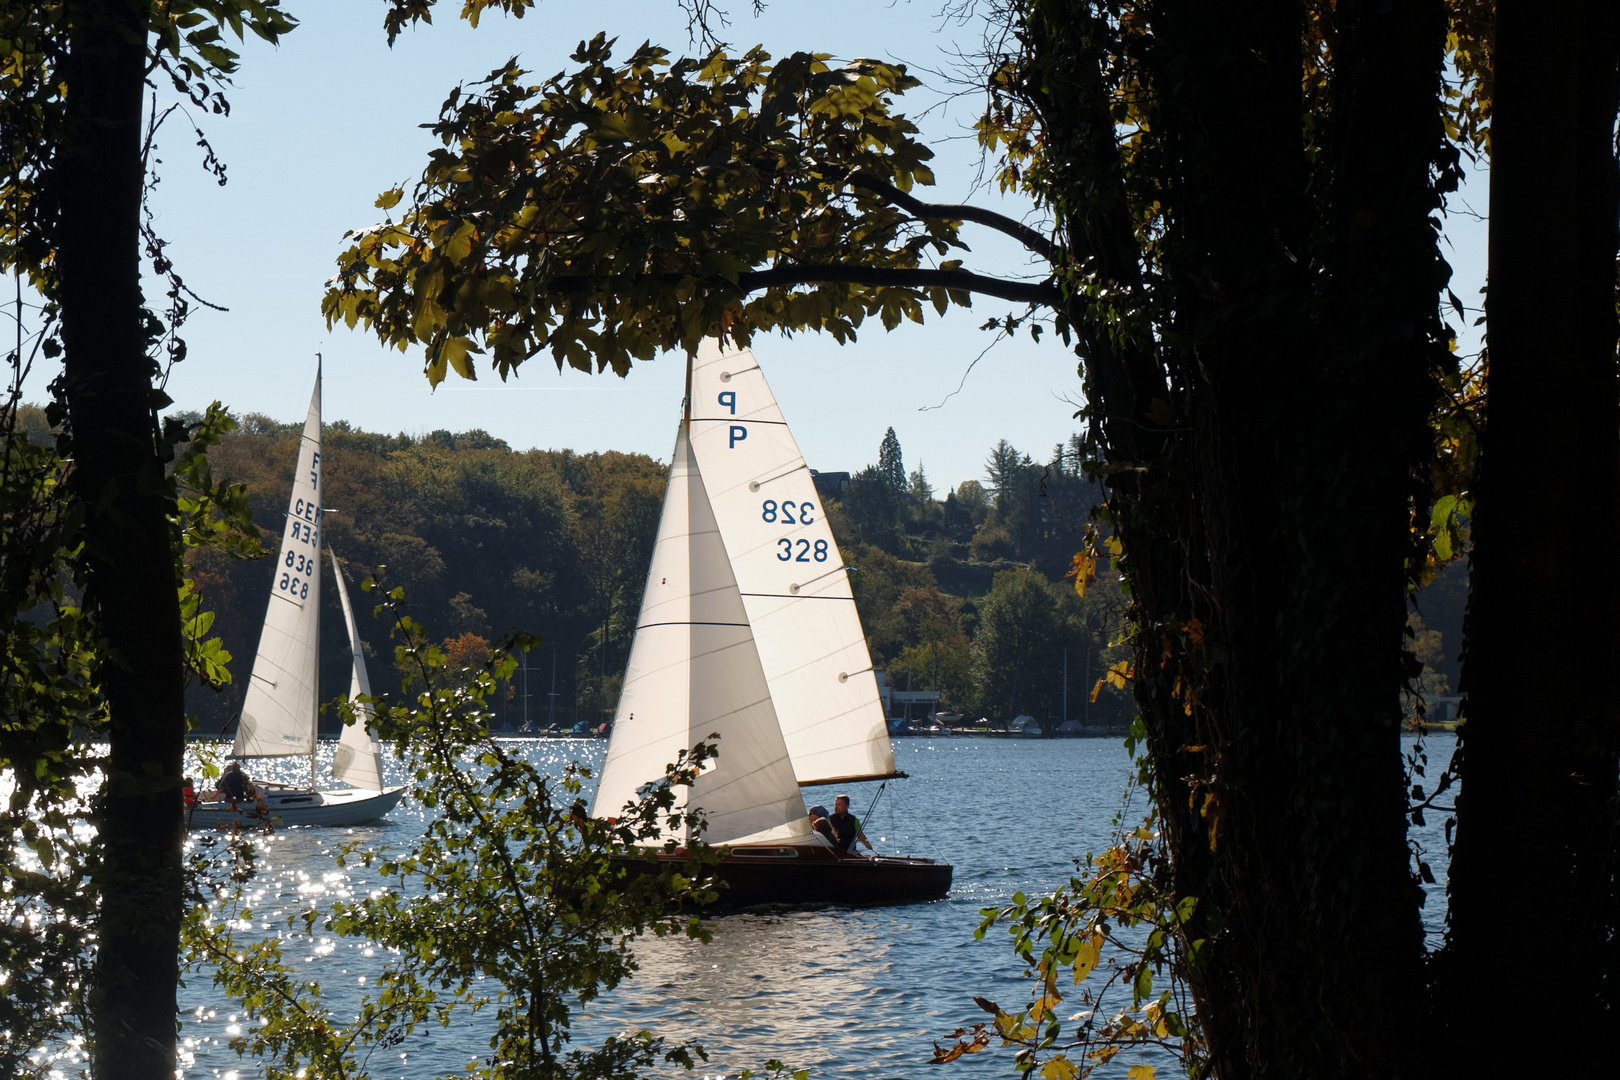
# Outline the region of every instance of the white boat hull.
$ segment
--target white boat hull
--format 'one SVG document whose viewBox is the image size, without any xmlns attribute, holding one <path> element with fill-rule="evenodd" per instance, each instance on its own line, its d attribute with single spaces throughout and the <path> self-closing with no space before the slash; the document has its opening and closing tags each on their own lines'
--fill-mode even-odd
<svg viewBox="0 0 1620 1080">
<path fill-rule="evenodd" d="M 190 828 L 217 828 L 241 824 L 251 826 L 266 817 L 280 827 L 305 826 L 339 826 L 363 824 L 380 818 L 396 807 L 405 792 L 402 786 L 381 791 L 352 788 L 317 791 L 295 788 L 272 788 L 266 794 L 263 811 L 253 800 L 233 805 L 227 802 L 199 802 L 187 817 Z"/>
</svg>

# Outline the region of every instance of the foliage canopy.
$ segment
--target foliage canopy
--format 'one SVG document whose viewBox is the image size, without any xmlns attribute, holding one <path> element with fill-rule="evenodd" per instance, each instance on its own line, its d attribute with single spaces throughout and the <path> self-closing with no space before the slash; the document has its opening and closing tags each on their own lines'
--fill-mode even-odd
<svg viewBox="0 0 1620 1080">
<path fill-rule="evenodd" d="M 908 196 L 915 184 L 932 184 L 931 153 L 910 120 L 891 111 L 892 98 L 919 84 L 901 65 L 861 59 L 834 69 L 823 54 L 796 53 L 774 62 L 762 49 L 670 61 L 666 50 L 644 44 L 615 64 L 610 40 L 600 34 L 573 53 L 578 70 L 531 86 L 514 62 L 448 97 L 432 130 L 444 146 L 432 153 L 402 218 L 356 231 L 322 304 L 329 323 L 366 326 L 390 346 L 424 348 L 427 377 L 435 385 L 451 370 L 473 379 L 475 357 L 485 352 L 501 377 L 543 350 L 560 366 L 619 372 L 670 347 L 694 351 L 702 338 L 721 328 L 743 345 L 759 330 L 819 328 L 843 341 L 874 315 L 888 328 L 968 301 L 971 288 L 1026 301 L 1052 297 L 1042 286 L 983 278 L 942 257 L 963 246 L 957 235 L 966 207 L 929 207 Z M 996 225 L 1044 244 L 1021 225 L 988 214 Z M 377 200 L 384 211 L 399 204 L 405 192 L 396 188 Z"/>
</svg>

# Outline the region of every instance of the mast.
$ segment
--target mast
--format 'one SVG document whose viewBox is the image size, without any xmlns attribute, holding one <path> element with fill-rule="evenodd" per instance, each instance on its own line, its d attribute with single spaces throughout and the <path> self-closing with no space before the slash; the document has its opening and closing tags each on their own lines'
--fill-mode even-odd
<svg viewBox="0 0 1620 1080">
<path fill-rule="evenodd" d="M 319 537 L 315 549 L 315 565 L 312 576 L 311 591 L 315 614 L 312 620 L 314 627 L 313 649 L 315 664 L 311 686 L 312 698 L 310 740 L 310 787 L 311 791 L 319 789 L 317 776 L 320 692 L 319 685 L 320 663 L 320 636 L 319 599 L 322 576 L 319 557 Z M 312 475 L 318 508 L 322 499 L 322 486 L 320 482 L 319 450 L 316 451 Z M 318 350 L 316 387 L 320 388 L 322 381 L 322 355 Z M 316 440 L 318 448 L 321 444 L 322 434 L 320 428 L 321 419 L 317 418 Z M 322 513 L 317 509 L 317 522 Z"/>
<path fill-rule="evenodd" d="M 692 413 L 692 399 L 694 356 L 689 353 L 686 360 L 685 379 L 685 391 L 683 401 L 683 429 L 690 435 L 690 429 Z"/>
<path fill-rule="evenodd" d="M 548 731 L 555 726 L 555 718 L 557 693 L 555 688 L 557 661 L 557 651 L 554 645 L 550 685 L 548 712 Z"/>
<path fill-rule="evenodd" d="M 311 709 L 310 745 L 311 749 L 309 758 L 310 772 L 310 790 L 318 790 L 317 764 L 318 752 L 319 701 L 320 697 L 319 684 L 320 631 L 318 614 L 315 619 L 314 646 L 316 665 L 311 687 L 312 696 Z M 315 597 L 315 605 L 318 613 L 319 582 L 322 578 L 317 564 L 312 591 Z"/>
</svg>

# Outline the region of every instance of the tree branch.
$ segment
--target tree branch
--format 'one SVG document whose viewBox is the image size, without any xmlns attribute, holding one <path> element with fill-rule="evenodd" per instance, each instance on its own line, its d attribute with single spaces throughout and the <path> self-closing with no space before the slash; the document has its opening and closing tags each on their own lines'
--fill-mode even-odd
<svg viewBox="0 0 1620 1080">
<path fill-rule="evenodd" d="M 983 225 L 1008 235 L 1055 267 L 1061 260 L 1061 249 L 1038 231 L 1003 215 L 986 209 L 965 204 L 926 203 L 884 181 L 853 171 L 847 180 L 850 185 L 868 191 L 919 218 L 961 220 Z"/>
<path fill-rule="evenodd" d="M 828 283 L 923 289 L 938 287 L 978 293 L 1018 303 L 1055 307 L 1061 302 L 1061 294 L 1051 281 L 1023 282 L 988 276 L 965 270 L 886 268 L 849 264 L 785 264 L 765 269 L 739 273 L 735 283 L 715 275 L 700 279 L 708 287 L 728 286 L 745 295 L 762 289 Z M 602 287 L 602 278 L 591 275 L 557 275 L 545 279 L 543 286 L 546 291 L 557 293 L 589 292 Z M 688 275 L 669 273 L 658 276 L 672 284 L 688 279 Z"/>
<path fill-rule="evenodd" d="M 1060 302 L 1060 292 L 1049 282 L 1036 283 L 1012 281 L 962 270 L 876 268 L 858 265 L 832 264 L 787 264 L 764 270 L 744 272 L 738 275 L 737 284 L 739 291 L 746 294 L 760 289 L 804 284 L 833 283 L 857 284 L 877 287 L 944 288 L 969 291 L 1015 302 L 1054 307 Z"/>
</svg>

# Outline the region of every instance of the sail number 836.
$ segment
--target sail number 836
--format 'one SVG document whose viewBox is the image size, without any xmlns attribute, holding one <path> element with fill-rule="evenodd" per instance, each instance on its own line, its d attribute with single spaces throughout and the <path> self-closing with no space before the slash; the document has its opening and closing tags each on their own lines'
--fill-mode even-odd
<svg viewBox="0 0 1620 1080">
<path fill-rule="evenodd" d="M 277 584 L 278 591 L 284 592 L 294 599 L 308 599 L 310 580 L 317 568 L 315 560 L 289 550 L 285 556 L 284 564 L 291 572 L 282 574 Z"/>
</svg>

